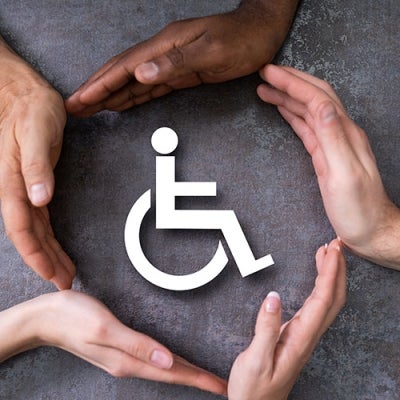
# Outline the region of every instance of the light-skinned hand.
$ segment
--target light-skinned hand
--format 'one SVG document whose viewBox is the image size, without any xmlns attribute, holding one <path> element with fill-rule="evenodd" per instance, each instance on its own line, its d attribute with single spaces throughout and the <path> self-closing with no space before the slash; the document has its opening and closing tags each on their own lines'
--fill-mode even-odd
<svg viewBox="0 0 400 400">
<path fill-rule="evenodd" d="M 0 313 L 0 362 L 20 352 L 40 346 L 55 346 L 71 353 L 102 369 L 116 377 L 135 377 L 164 382 L 191 386 L 218 394 L 226 394 L 226 381 L 192 364 L 171 352 L 164 346 L 144 334 L 135 331 L 124 325 L 99 301 L 85 294 L 69 290 L 46 294 L 11 308 Z"/>
<path fill-rule="evenodd" d="M 48 211 L 46 207 L 52 197 L 54 190 L 54 180 L 53 169 L 59 157 L 61 148 L 66 115 L 62 98 L 46 81 L 12 51 L 0 38 L 0 188 L 1 208 L 6 232 L 27 265 L 43 278 L 51 281 L 60 289 L 70 288 L 75 272 L 75 267 L 55 238 L 50 224 Z"/>
<path fill-rule="evenodd" d="M 346 272 L 345 261 L 341 249 L 341 242 L 336 239 L 327 246 L 321 247 L 316 254 L 317 276 L 314 289 L 301 308 L 291 320 L 282 325 L 281 318 L 281 303 L 279 295 L 272 291 L 264 301 L 258 315 L 255 330 L 255 335 L 249 347 L 239 355 L 233 365 L 228 382 L 228 392 L 229 400 L 283 400 L 287 398 L 300 372 L 310 357 L 320 338 L 332 323 L 345 302 L 346 294 Z"/>
<path fill-rule="evenodd" d="M 291 68 L 268 65 L 261 72 L 261 76 L 269 85 L 263 84 L 258 87 L 258 94 L 263 101 L 277 105 L 279 111 L 300 138 L 311 157 L 316 173 L 326 212 L 333 227 L 346 246 L 357 254 L 381 265 L 400 270 L 400 211 L 389 198 L 383 186 L 379 171 L 365 132 L 350 119 L 337 95 L 328 83 L 310 75 Z"/>
<path fill-rule="evenodd" d="M 81 87 L 66 101 L 67 112 L 80 116 L 89 116 L 103 109 L 121 111 L 164 95 L 174 90 L 196 86 L 202 83 L 215 83 L 229 80 L 255 72 L 274 57 L 281 45 L 288 31 L 299 0 L 262 1 L 244 0 L 237 10 L 224 14 L 173 22 L 151 38 L 130 48 L 111 59 L 103 66 Z"/>
</svg>

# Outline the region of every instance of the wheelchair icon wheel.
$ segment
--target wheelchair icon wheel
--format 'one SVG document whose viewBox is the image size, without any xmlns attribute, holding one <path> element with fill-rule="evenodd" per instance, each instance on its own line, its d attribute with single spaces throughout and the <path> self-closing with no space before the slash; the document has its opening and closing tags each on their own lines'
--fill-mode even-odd
<svg viewBox="0 0 400 400">
<path fill-rule="evenodd" d="M 150 282 L 165 289 L 177 291 L 190 290 L 200 287 L 208 283 L 220 274 L 226 265 L 228 261 L 226 254 L 221 242 L 219 241 L 218 247 L 213 257 L 208 264 L 196 272 L 184 275 L 172 275 L 159 270 L 149 261 L 143 252 L 140 242 L 140 228 L 146 214 L 151 208 L 151 189 L 142 194 L 132 207 L 128 215 L 125 227 L 125 244 L 127 252 L 131 262 L 140 275 Z"/>
</svg>

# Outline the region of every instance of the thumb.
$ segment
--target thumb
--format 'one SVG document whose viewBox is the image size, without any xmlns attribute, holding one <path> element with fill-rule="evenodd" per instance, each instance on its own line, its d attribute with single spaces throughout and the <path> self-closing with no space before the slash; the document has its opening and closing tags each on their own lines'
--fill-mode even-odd
<svg viewBox="0 0 400 400">
<path fill-rule="evenodd" d="M 210 46 L 202 36 L 181 47 L 175 47 L 167 51 L 160 56 L 138 65 L 135 70 L 135 76 L 138 81 L 145 84 L 160 84 L 166 82 L 172 81 L 183 76 L 202 72 L 209 67 L 209 63 L 215 58 L 205 55 L 209 50 Z"/>
<path fill-rule="evenodd" d="M 275 292 L 270 292 L 261 306 L 257 319 L 254 338 L 248 349 L 254 356 L 253 360 L 256 366 L 259 371 L 272 371 L 275 348 L 280 335 L 281 321 L 281 303 L 279 294 Z"/>
<path fill-rule="evenodd" d="M 54 144 L 55 134 L 57 139 L 57 144 L 61 142 L 62 134 L 58 134 L 56 130 L 50 133 L 49 126 L 54 124 L 44 124 L 34 123 L 28 128 L 19 144 L 21 153 L 21 169 L 29 199 L 34 206 L 39 207 L 47 205 L 50 201 L 53 195 L 54 189 L 54 181 L 53 166 L 59 155 L 60 147 Z"/>
</svg>

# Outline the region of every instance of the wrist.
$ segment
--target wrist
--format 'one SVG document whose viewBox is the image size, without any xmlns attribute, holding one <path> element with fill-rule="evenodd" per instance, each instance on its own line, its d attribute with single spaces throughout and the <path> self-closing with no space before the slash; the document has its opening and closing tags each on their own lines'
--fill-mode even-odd
<svg viewBox="0 0 400 400">
<path fill-rule="evenodd" d="M 294 18 L 299 0 L 243 0 L 232 14 L 239 16 L 248 26 L 254 26 L 258 38 L 261 35 L 262 40 L 270 45 L 269 54 L 271 53 L 271 47 L 272 47 L 274 55 L 282 45 L 288 33 Z"/>
<path fill-rule="evenodd" d="M 348 247 L 358 255 L 371 261 L 379 265 L 393 269 L 400 270 L 400 209 L 388 199 L 381 206 L 376 208 L 377 215 L 377 221 L 372 232 L 359 244 L 348 243 Z"/>
<path fill-rule="evenodd" d="M 44 344 L 41 340 L 39 334 L 39 328 L 41 324 L 40 320 L 44 309 L 44 296 L 22 303 L 4 311 L 0 312 L 0 362 L 24 351 L 38 347 Z"/>
<path fill-rule="evenodd" d="M 19 97 L 31 92 L 32 90 L 39 89 L 43 90 L 43 88 L 54 90 L 47 81 L 24 60 L 15 53 L 0 37 L 0 97 L 7 96 Z"/>
</svg>

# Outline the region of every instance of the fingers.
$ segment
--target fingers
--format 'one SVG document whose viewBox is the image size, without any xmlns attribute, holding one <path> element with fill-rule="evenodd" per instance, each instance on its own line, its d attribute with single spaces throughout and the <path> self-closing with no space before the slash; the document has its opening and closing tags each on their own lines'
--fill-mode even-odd
<svg viewBox="0 0 400 400">
<path fill-rule="evenodd" d="M 227 385 L 226 381 L 211 373 L 196 366 L 177 356 L 174 356 L 174 361 L 171 369 L 162 369 L 134 358 L 127 353 L 116 350 L 102 347 L 100 350 L 101 356 L 108 359 L 110 365 L 105 366 L 102 362 L 98 363 L 88 360 L 116 377 L 136 377 L 149 380 L 194 387 L 217 394 L 226 394 L 226 389 Z"/>
<path fill-rule="evenodd" d="M 172 366 L 174 361 L 172 353 L 165 347 L 156 341 L 145 335 L 135 331 L 118 322 L 114 325 L 112 330 L 109 330 L 107 334 L 104 338 L 103 344 L 110 346 L 110 345 L 127 353 L 131 356 L 137 359 L 155 366 L 162 369 L 170 369 Z"/>
<path fill-rule="evenodd" d="M 272 372 L 274 355 L 276 344 L 279 338 L 281 323 L 281 301 L 278 293 L 274 292 L 270 292 L 263 303 L 258 314 L 255 330 L 255 335 L 249 347 L 246 351 L 246 356 L 252 359 L 253 368 L 259 371 L 263 371 L 264 374 L 268 374 Z"/>
<path fill-rule="evenodd" d="M 25 183 L 26 188 L 29 198 L 34 206 L 41 207 L 48 204 L 53 195 L 54 189 L 54 184 L 53 167 L 51 163 L 51 157 L 50 153 L 54 134 L 46 131 L 48 127 L 40 122 L 37 124 L 32 124 L 26 131 L 23 139 L 20 144 L 21 158 L 21 170 Z"/>
<path fill-rule="evenodd" d="M 178 78 L 193 74 L 194 78 L 191 86 L 202 83 L 202 72 L 210 67 L 214 60 L 209 53 L 213 50 L 207 37 L 207 33 L 205 30 L 199 33 L 193 40 L 180 47 L 177 46 L 170 49 L 158 57 L 141 64 L 135 69 L 135 75 L 138 81 L 147 84 L 157 84 L 165 82 L 172 82 Z"/>
<path fill-rule="evenodd" d="M 299 372 L 311 354 L 321 336 L 333 321 L 344 304 L 346 293 L 346 276 L 345 261 L 341 249 L 341 242 L 336 239 L 331 242 L 329 246 L 325 246 L 319 249 L 316 255 L 318 274 L 314 290 L 303 306 L 286 326 L 281 335 L 280 342 L 280 355 L 291 360 L 292 370 L 293 375 Z"/>
<path fill-rule="evenodd" d="M 2 200 L 2 212 L 5 228 L 8 236 L 15 246 L 25 263 L 44 279 L 49 280 L 60 290 L 70 288 L 75 274 L 75 268 L 72 262 L 62 249 L 58 242 L 54 238 L 48 218 L 47 210 L 33 207 L 25 201 L 12 197 L 8 197 Z"/>
<path fill-rule="evenodd" d="M 173 354 L 166 348 L 159 343 L 147 336 L 134 331 L 118 322 L 117 326 L 113 324 L 112 329 L 104 336 L 100 342 L 87 345 L 82 351 L 69 350 L 80 357 L 105 370 L 112 375 L 118 377 L 136 377 L 169 383 L 191 386 L 218 394 L 226 394 L 226 381 L 209 372 L 204 370 Z"/>
</svg>

